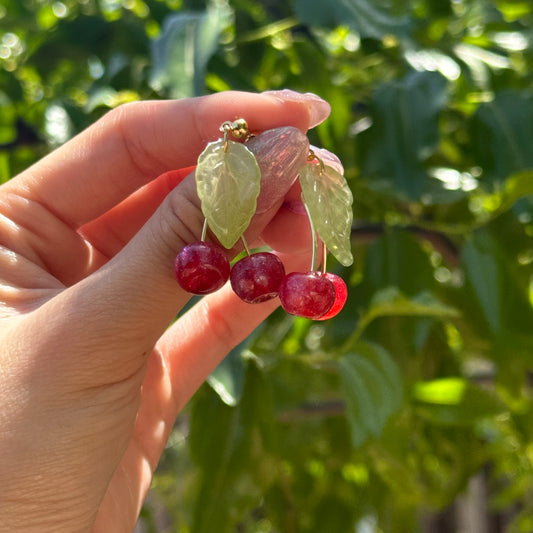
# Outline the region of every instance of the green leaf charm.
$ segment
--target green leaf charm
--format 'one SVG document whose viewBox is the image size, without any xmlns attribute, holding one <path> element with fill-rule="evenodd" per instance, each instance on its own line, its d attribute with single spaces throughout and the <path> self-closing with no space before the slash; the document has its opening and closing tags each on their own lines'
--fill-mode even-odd
<svg viewBox="0 0 533 533">
<path fill-rule="evenodd" d="M 350 266 L 353 262 L 350 239 L 353 216 L 352 204 L 353 200 L 353 195 L 344 177 L 331 167 L 321 164 L 307 164 L 300 171 L 300 179 L 304 200 L 308 208 L 311 219 L 318 234 L 328 249 L 343 266 Z"/>
<path fill-rule="evenodd" d="M 257 200 L 260 190 L 260 181 L 261 173 L 255 157 L 243 144 L 227 140 L 227 151 L 224 150 L 225 140 L 219 140 L 208 144 L 204 151 L 199 156 L 195 175 L 198 195 L 201 201 L 201 208 L 209 226 L 220 242 L 226 248 L 231 248 L 243 234 L 256 210 Z"/>
</svg>

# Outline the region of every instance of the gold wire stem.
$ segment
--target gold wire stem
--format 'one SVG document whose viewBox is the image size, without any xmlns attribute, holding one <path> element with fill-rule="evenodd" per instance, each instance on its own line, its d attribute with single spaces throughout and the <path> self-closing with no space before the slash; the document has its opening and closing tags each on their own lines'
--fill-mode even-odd
<svg viewBox="0 0 533 533">
<path fill-rule="evenodd" d="M 316 153 L 311 149 L 309 149 L 309 153 L 307 157 L 307 161 L 310 162 L 315 161 L 315 160 L 319 163 L 320 167 L 319 175 L 322 175 L 325 170 L 325 165 L 322 159 L 316 155 Z"/>
<path fill-rule="evenodd" d="M 243 246 L 247 255 L 248 256 L 252 255 L 251 254 L 249 247 L 245 238 L 244 235 L 241 235 L 241 240 L 243 244 Z"/>
<path fill-rule="evenodd" d="M 303 203 L 309 221 L 312 240 L 313 245 L 312 246 L 311 266 L 310 271 L 316 271 L 316 260 L 318 241 L 317 236 L 311 217 L 310 212 L 306 203 L 302 195 L 301 199 Z"/>
<path fill-rule="evenodd" d="M 228 152 L 229 142 L 229 134 L 231 133 L 232 136 L 237 139 L 244 139 L 244 141 L 248 140 L 251 136 L 246 119 L 240 118 L 233 121 L 226 121 L 221 125 L 219 129 L 224 135 L 224 144 L 223 148 L 224 152 Z"/>
<path fill-rule="evenodd" d="M 204 220 L 201 237 L 201 241 L 204 243 L 207 235 L 207 231 L 208 227 L 207 218 L 204 218 Z"/>
<path fill-rule="evenodd" d="M 327 248 L 324 242 L 322 240 L 322 255 L 323 253 L 321 269 L 322 275 L 325 275 L 327 271 L 326 269 L 327 257 Z"/>
<path fill-rule="evenodd" d="M 231 129 L 231 123 L 227 121 L 221 125 L 220 130 L 223 134 L 224 135 L 223 139 L 224 143 L 223 147 L 223 151 L 226 152 L 228 151 L 229 143 L 229 133 Z"/>
</svg>

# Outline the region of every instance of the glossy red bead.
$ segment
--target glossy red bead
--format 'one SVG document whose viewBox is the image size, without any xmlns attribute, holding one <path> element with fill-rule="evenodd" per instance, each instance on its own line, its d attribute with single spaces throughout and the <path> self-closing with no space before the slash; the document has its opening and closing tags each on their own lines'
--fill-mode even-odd
<svg viewBox="0 0 533 533">
<path fill-rule="evenodd" d="M 259 303 L 267 301 L 278 296 L 278 290 L 285 274 L 285 270 L 282 262 L 275 254 L 268 252 L 260 252 L 245 257 L 237 262 L 232 268 L 230 276 L 230 282 L 235 293 L 244 301 L 248 303 Z"/>
<path fill-rule="evenodd" d="M 318 319 L 326 314 L 332 306 L 335 300 L 335 288 L 332 282 L 324 275 L 318 272 L 293 272 L 284 277 L 279 289 L 279 295 L 282 306 L 286 312 L 294 315 L 312 319 Z"/>
<path fill-rule="evenodd" d="M 174 266 L 176 278 L 180 286 L 188 292 L 200 295 L 212 293 L 219 289 L 225 284 L 229 277 L 230 273 L 230 263 L 223 249 L 219 246 L 213 243 L 203 242 L 195 242 L 184 247 L 181 252 L 177 255 Z"/>
<path fill-rule="evenodd" d="M 347 299 L 348 293 L 347 286 L 343 279 L 339 276 L 335 274 L 331 273 L 325 273 L 324 276 L 330 280 L 333 284 L 335 288 L 335 300 L 332 306 L 328 312 L 317 320 L 326 320 L 331 318 L 337 315 L 341 311 L 344 306 Z"/>
</svg>

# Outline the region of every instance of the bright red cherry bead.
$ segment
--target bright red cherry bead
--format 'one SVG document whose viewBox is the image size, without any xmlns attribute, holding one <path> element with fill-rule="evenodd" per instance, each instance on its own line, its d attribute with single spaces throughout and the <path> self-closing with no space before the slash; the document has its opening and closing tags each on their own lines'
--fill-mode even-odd
<svg viewBox="0 0 533 533">
<path fill-rule="evenodd" d="M 279 296 L 283 308 L 290 314 L 312 319 L 318 319 L 327 313 L 332 306 L 335 300 L 335 288 L 332 282 L 324 275 L 319 272 L 294 272 L 287 275 L 283 280 L 279 289 Z"/>
<path fill-rule="evenodd" d="M 175 262 L 174 267 L 176 278 L 180 286 L 188 292 L 200 295 L 211 293 L 219 289 L 225 284 L 229 277 L 230 273 L 230 264 L 228 259 L 222 248 L 214 243 L 202 242 L 197 242 L 186 245 L 177 256 Z"/>
<path fill-rule="evenodd" d="M 348 293 L 347 286 L 343 279 L 339 276 L 335 274 L 331 273 L 325 273 L 324 276 L 330 280 L 333 284 L 335 288 L 335 300 L 332 306 L 328 312 L 317 320 L 326 320 L 331 318 L 337 315 L 342 309 L 347 299 Z"/>
<path fill-rule="evenodd" d="M 244 301 L 248 303 L 259 303 L 267 301 L 278 296 L 278 290 L 285 274 L 285 270 L 282 262 L 277 256 L 269 252 L 260 252 L 245 257 L 235 263 L 231 271 L 230 280 L 234 292 Z"/>
</svg>

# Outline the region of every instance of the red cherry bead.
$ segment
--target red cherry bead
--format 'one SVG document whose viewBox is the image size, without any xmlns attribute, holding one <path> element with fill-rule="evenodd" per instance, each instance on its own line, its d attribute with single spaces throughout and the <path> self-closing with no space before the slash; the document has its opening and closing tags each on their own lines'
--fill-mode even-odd
<svg viewBox="0 0 533 533">
<path fill-rule="evenodd" d="M 301 272 L 294 272 L 287 275 L 283 280 L 279 289 L 279 295 L 282 306 L 287 313 L 311 319 L 318 319 L 326 314 L 332 306 L 335 300 L 335 288 L 332 282 L 324 275 L 319 272 L 310 271 L 305 273 Z"/>
<path fill-rule="evenodd" d="M 333 284 L 335 289 L 335 300 L 332 306 L 328 312 L 317 320 L 326 320 L 331 318 L 337 315 L 342 309 L 347 299 L 348 293 L 347 286 L 343 279 L 339 276 L 335 274 L 331 273 L 325 273 L 324 276 L 330 280 Z"/>
<path fill-rule="evenodd" d="M 285 270 L 282 262 L 277 256 L 269 252 L 260 252 L 245 257 L 234 264 L 230 276 L 231 285 L 235 293 L 244 301 L 248 303 L 261 303 L 277 297 L 280 284 L 285 274 Z"/>
<path fill-rule="evenodd" d="M 195 294 L 202 295 L 214 292 L 222 287 L 228 279 L 230 274 L 230 263 L 223 249 L 219 246 L 213 243 L 203 242 L 199 241 L 185 246 L 177 256 L 175 262 L 174 267 L 176 278 L 180 286 L 188 292 Z"/>
</svg>

